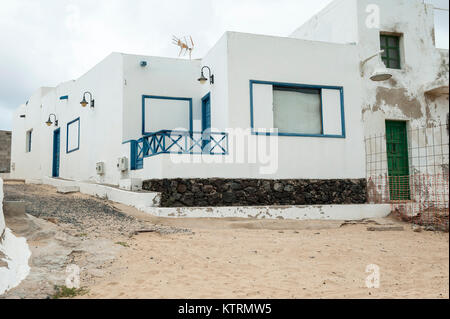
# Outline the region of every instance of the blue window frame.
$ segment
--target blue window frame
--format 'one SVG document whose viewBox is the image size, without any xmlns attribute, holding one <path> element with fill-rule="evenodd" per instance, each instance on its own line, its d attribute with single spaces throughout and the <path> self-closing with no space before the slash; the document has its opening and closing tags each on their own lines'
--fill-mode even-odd
<svg viewBox="0 0 450 319">
<path fill-rule="evenodd" d="M 80 146 L 80 134 L 81 128 L 80 123 L 80 119 L 79 117 L 67 123 L 66 132 L 66 153 L 70 153 L 79 150 Z M 72 138 L 76 138 L 75 144 L 74 142 L 73 142 Z M 75 133 L 71 133 L 71 132 L 76 129 Z"/>
<path fill-rule="evenodd" d="M 344 101 L 344 91 L 342 86 L 328 86 L 314 85 L 293 83 L 275 82 L 269 81 L 251 80 L 249 81 L 250 91 L 250 114 L 251 128 L 252 134 L 256 135 L 277 136 L 289 136 L 310 137 L 333 138 L 346 138 L 345 124 Z M 253 84 L 260 84 L 271 85 L 274 87 L 298 89 L 318 89 L 322 93 L 322 90 L 326 89 L 329 90 L 338 90 L 340 94 L 340 100 L 341 110 L 340 108 L 341 118 L 336 120 L 341 120 L 341 130 L 342 134 L 338 135 L 323 134 L 323 111 L 322 94 L 321 95 L 321 110 L 322 130 L 322 134 L 311 134 L 289 133 L 257 132 L 254 126 L 254 116 L 253 93 Z"/>
<path fill-rule="evenodd" d="M 148 132 L 145 130 L 146 126 L 145 119 L 145 103 L 146 99 L 151 99 L 170 100 L 176 100 L 185 101 L 189 102 L 189 131 L 193 132 L 193 126 L 192 105 L 192 98 L 178 97 L 157 96 L 151 95 L 143 95 L 142 98 L 142 135 L 146 135 L 151 133 L 153 132 Z"/>
</svg>

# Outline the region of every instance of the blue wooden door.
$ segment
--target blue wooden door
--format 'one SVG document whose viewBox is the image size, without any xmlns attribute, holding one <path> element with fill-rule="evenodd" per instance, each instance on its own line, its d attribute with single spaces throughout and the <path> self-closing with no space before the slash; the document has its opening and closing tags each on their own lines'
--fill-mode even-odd
<svg viewBox="0 0 450 319">
<path fill-rule="evenodd" d="M 59 128 L 53 131 L 53 154 L 52 173 L 52 177 L 59 177 L 60 156 L 60 130 Z"/>
<path fill-rule="evenodd" d="M 211 137 L 210 133 L 211 127 L 211 114 L 210 99 L 210 95 L 209 93 L 204 97 L 202 99 L 202 146 L 203 152 L 209 153 L 210 151 L 210 145 Z"/>
</svg>

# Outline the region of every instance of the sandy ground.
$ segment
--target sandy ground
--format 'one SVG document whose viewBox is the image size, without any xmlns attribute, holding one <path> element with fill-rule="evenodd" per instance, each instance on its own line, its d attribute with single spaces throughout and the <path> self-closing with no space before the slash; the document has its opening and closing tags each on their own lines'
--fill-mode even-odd
<svg viewBox="0 0 450 319">
<path fill-rule="evenodd" d="M 164 234 L 172 233 L 186 230 L 169 227 L 158 227 L 150 223 L 125 214 L 113 207 L 112 203 L 105 200 L 76 193 L 63 195 L 57 193 L 54 187 L 42 185 L 26 185 L 22 183 L 6 182 L 4 186 L 6 201 L 25 201 L 26 214 L 12 215 L 5 211 L 6 224 L 16 236 L 25 237 L 32 253 L 29 263 L 31 267 L 30 275 L 17 287 L 4 294 L 0 298 L 16 299 L 27 298 L 51 298 L 55 292 L 55 285 L 63 286 L 67 275 L 66 270 L 69 265 L 77 265 L 80 269 L 80 279 L 83 286 L 94 285 L 98 279 L 110 274 L 108 269 L 124 249 L 123 243 L 137 230 L 148 229 Z"/>
<path fill-rule="evenodd" d="M 126 206 L 104 201 L 105 210 L 115 218 L 105 225 L 101 225 L 104 216 L 98 219 L 88 213 L 89 207 L 99 208 L 97 202 L 87 206 L 78 202 L 81 195 L 56 195 L 55 190 L 46 186 L 35 186 L 22 189 L 34 215 L 47 218 L 59 218 L 58 230 L 83 241 L 73 247 L 64 246 L 66 255 L 60 258 L 62 264 L 83 262 L 82 285 L 88 288 L 89 293 L 78 298 L 449 298 L 449 233 L 424 231 L 415 233 L 409 224 L 387 219 L 350 223 L 334 221 L 310 221 L 219 219 L 170 219 L 153 217 Z M 74 197 L 73 209 L 64 212 L 73 216 L 58 216 L 59 208 L 48 214 L 44 205 L 36 204 L 35 196 L 41 192 L 58 198 L 59 206 Z M 377 264 L 380 268 L 380 288 L 368 289 L 364 283 L 368 275 L 365 271 L 368 264 Z M 404 231 L 370 232 L 366 228 L 377 224 L 398 225 L 404 226 Z M 21 291 L 23 297 L 28 297 L 26 291 L 40 285 L 36 275 L 33 281 L 28 280 L 15 291 Z M 128 236 L 129 230 L 144 226 L 155 231 L 132 236 Z M 41 252 L 39 238 L 34 238 L 35 252 Z M 126 243 L 129 247 L 113 244 L 118 240 Z M 90 223 L 84 227 L 81 221 L 87 217 Z M 5 192 L 12 194 L 15 190 L 7 187 Z M 39 271 L 46 272 L 44 262 Z M 80 238 L 79 232 L 87 234 Z M 52 254 L 58 254 L 59 248 Z"/>
<path fill-rule="evenodd" d="M 373 223 L 404 225 L 404 231 L 372 232 L 367 231 L 368 224 L 342 224 L 342 222 L 268 221 L 195 219 L 164 219 L 147 216 L 131 208 L 115 205 L 125 212 L 153 222 L 173 226 L 190 228 L 194 234 L 178 234 L 167 236 L 151 233 L 138 235 L 129 240 L 130 247 L 125 250 L 111 268 L 112 275 L 90 287 L 88 298 L 449 298 L 449 234 L 440 232 L 414 232 L 409 224 L 403 224 L 389 219 L 377 220 Z M 365 271 L 368 264 L 377 264 L 380 268 L 380 289 L 368 289 L 365 284 L 368 275 Z"/>
</svg>

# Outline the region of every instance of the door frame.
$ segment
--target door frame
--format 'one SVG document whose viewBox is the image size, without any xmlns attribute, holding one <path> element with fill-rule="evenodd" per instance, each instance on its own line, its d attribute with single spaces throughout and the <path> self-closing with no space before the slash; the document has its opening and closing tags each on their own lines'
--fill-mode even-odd
<svg viewBox="0 0 450 319">
<path fill-rule="evenodd" d="M 60 160 L 61 156 L 61 130 L 62 129 L 58 128 L 53 131 L 53 144 L 52 165 L 52 177 L 59 177 Z M 56 137 L 57 135 L 58 141 L 58 151 L 57 148 Z M 58 158 L 57 162 L 56 158 Z"/>
<path fill-rule="evenodd" d="M 211 135 L 209 134 L 211 129 L 211 99 L 210 97 L 211 95 L 209 91 L 201 100 L 201 106 L 202 116 L 201 120 L 202 142 L 202 151 L 205 153 L 209 153 L 210 149 Z M 205 110 L 208 105 L 209 109 L 209 118 L 206 118 L 206 114 Z M 204 132 L 208 130 L 209 128 L 209 132 Z"/>
</svg>

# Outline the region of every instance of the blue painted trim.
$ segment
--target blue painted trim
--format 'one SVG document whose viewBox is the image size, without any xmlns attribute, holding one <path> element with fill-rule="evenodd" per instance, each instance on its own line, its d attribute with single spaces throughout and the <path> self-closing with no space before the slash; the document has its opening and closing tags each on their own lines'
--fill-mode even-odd
<svg viewBox="0 0 450 319">
<path fill-rule="evenodd" d="M 153 132 L 146 132 L 145 129 L 145 99 L 158 99 L 173 100 L 177 100 L 188 101 L 189 103 L 189 115 L 190 119 L 189 120 L 189 124 L 190 126 L 189 131 L 193 131 L 193 121 L 192 98 L 178 97 L 157 96 L 149 95 L 142 95 L 142 135 L 150 134 Z"/>
<path fill-rule="evenodd" d="M 210 100 L 211 93 L 209 92 L 204 96 L 203 96 L 201 100 L 202 102 L 207 99 L 209 98 Z"/>
<path fill-rule="evenodd" d="M 339 90 L 343 87 L 341 86 L 336 86 L 316 85 L 304 84 L 294 83 L 276 82 L 266 81 L 254 80 L 250 80 L 251 85 L 252 84 L 263 84 L 279 86 L 284 87 L 288 87 L 293 88 L 291 87 L 297 88 L 301 88 L 306 89 L 304 88 L 317 89 L 334 89 Z"/>
<path fill-rule="evenodd" d="M 53 148 L 52 167 L 52 177 L 59 177 L 60 157 L 60 146 L 61 148 L 60 142 L 60 138 L 61 132 L 60 128 L 58 128 L 53 131 Z M 58 138 L 58 142 L 56 142 L 56 137 Z M 57 144 L 58 145 L 58 149 L 56 149 Z M 57 161 L 56 157 L 58 157 Z"/>
<path fill-rule="evenodd" d="M 344 88 L 342 87 L 340 88 L 341 106 L 341 115 L 342 137 L 345 138 L 346 138 L 346 134 L 345 119 L 344 102 Z"/>
<path fill-rule="evenodd" d="M 202 120 L 202 132 L 203 130 L 203 125 L 206 121 L 204 109 L 205 104 L 203 103 L 207 100 L 209 100 L 209 109 L 210 113 L 209 122 L 209 127 L 210 129 L 212 125 L 211 120 L 211 103 L 210 92 L 203 97 L 202 96 L 201 102 Z"/>
<path fill-rule="evenodd" d="M 337 86 L 313 85 L 307 84 L 289 83 L 281 82 L 263 81 L 257 80 L 249 80 L 250 96 L 250 117 L 251 131 L 253 135 L 272 136 L 281 136 L 304 137 L 309 137 L 332 138 L 346 138 L 345 127 L 344 100 L 343 93 L 344 95 L 343 86 Z M 320 89 L 321 93 L 321 101 L 322 133 L 324 129 L 323 126 L 323 116 L 322 93 L 322 89 L 339 90 L 340 94 L 341 108 L 341 119 L 342 135 L 316 134 L 310 134 L 288 133 L 256 132 L 254 126 L 254 119 L 253 110 L 254 106 L 253 101 L 253 84 L 263 84 L 275 86 L 295 88 Z"/>
<path fill-rule="evenodd" d="M 68 100 L 69 96 L 67 95 L 63 96 L 62 96 L 58 99 L 63 100 Z"/>
<path fill-rule="evenodd" d="M 67 123 L 66 130 L 66 154 L 68 154 L 76 151 L 79 150 L 80 146 L 80 134 L 81 128 L 80 117 L 77 118 Z M 68 148 L 68 139 L 69 135 L 68 134 L 69 130 L 69 126 L 78 121 L 78 127 L 79 125 L 78 134 L 78 143 L 77 148 L 70 150 Z"/>
<path fill-rule="evenodd" d="M 323 118 L 324 120 L 323 112 L 324 114 L 323 109 L 323 88 L 321 88 L 320 91 L 320 101 L 321 117 L 321 135 L 324 135 L 324 121 Z"/>
<path fill-rule="evenodd" d="M 130 143 L 130 169 L 135 170 L 143 168 L 143 163 L 145 158 L 163 154 L 179 154 L 212 155 L 228 155 L 228 133 L 220 132 L 213 132 L 208 135 L 212 138 L 208 139 L 211 144 L 206 152 L 203 145 L 203 132 L 183 131 L 162 130 L 157 132 L 151 133 L 144 136 L 137 140 L 131 140 L 122 143 Z M 196 148 L 200 148 L 202 151 L 195 151 Z M 194 137 L 194 134 L 199 137 Z M 187 144 L 189 140 L 190 145 Z"/>
<path fill-rule="evenodd" d="M 210 97 L 211 95 L 209 91 L 201 100 L 201 109 L 202 115 L 201 120 L 202 142 L 202 149 L 203 147 L 205 153 L 209 152 L 208 151 L 208 146 L 207 148 L 208 143 L 210 143 L 211 138 L 207 136 L 208 132 L 205 133 L 208 129 L 210 133 L 212 125 L 211 114 L 211 99 Z M 208 110 L 208 114 L 209 116 L 207 119 L 206 114 Z M 208 104 L 208 108 L 206 107 Z"/>
</svg>

